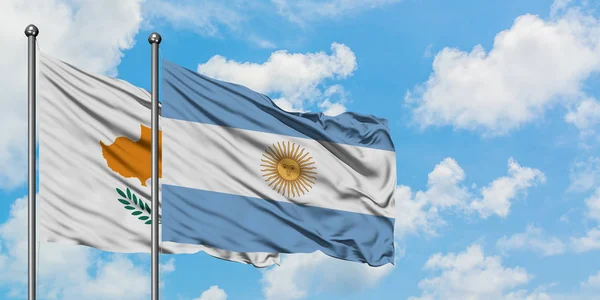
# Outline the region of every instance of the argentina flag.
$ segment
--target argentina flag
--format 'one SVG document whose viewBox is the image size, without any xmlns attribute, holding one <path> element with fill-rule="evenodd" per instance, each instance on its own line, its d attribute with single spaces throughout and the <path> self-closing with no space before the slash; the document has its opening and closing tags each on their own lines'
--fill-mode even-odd
<svg viewBox="0 0 600 300">
<path fill-rule="evenodd" d="M 396 167 L 395 152 L 386 121 L 375 117 L 353 113 L 345 113 L 332 117 L 317 113 L 290 113 L 279 108 L 268 97 L 242 86 L 213 79 L 164 60 L 162 64 L 162 217 L 162 241 L 202 245 L 239 252 L 308 253 L 320 251 L 334 258 L 380 266 L 394 261 L 394 239 Z"/>
</svg>

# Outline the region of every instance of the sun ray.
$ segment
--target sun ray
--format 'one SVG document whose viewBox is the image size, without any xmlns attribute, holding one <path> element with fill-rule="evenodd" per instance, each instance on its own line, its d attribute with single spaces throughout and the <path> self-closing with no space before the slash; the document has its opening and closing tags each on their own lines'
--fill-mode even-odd
<svg viewBox="0 0 600 300">
<path fill-rule="evenodd" d="M 284 183 L 282 191 L 283 195 L 285 196 L 288 189 L 289 183 L 287 180 L 284 180 Z"/>
<path fill-rule="evenodd" d="M 296 182 L 294 181 L 291 183 L 293 196 L 295 197 L 299 196 L 299 193 L 296 186 Z"/>
<path fill-rule="evenodd" d="M 296 182 L 294 181 L 292 181 L 292 192 L 294 195 L 294 197 L 300 196 L 300 191 L 298 191 L 298 187 L 296 186 Z"/>
<path fill-rule="evenodd" d="M 276 152 L 277 150 L 278 155 L 278 159 L 280 160 L 284 158 L 283 154 L 281 152 L 281 146 L 279 142 L 278 142 L 276 147 L 275 144 L 273 144 L 275 149 Z"/>
<path fill-rule="evenodd" d="M 273 189 L 275 189 L 277 185 L 277 183 L 281 180 L 282 180 L 281 178 L 277 176 L 277 178 L 276 176 L 273 180 L 272 178 L 271 181 L 268 186 L 269 186 L 273 185 Z"/>
<path fill-rule="evenodd" d="M 278 160 L 279 158 L 274 150 L 274 149 L 269 146 L 265 151 L 265 152 L 268 156 L 269 157 L 275 160 Z M 264 153 L 263 155 L 265 155 Z"/>
<path fill-rule="evenodd" d="M 266 163 L 260 164 L 260 166 L 262 166 L 266 168 L 271 168 L 276 169 L 276 164 L 275 164 L 268 162 Z"/>
<path fill-rule="evenodd" d="M 291 153 L 291 158 L 297 161 L 297 157 L 296 156 L 300 147 L 294 143 L 293 146 L 294 150 L 292 154 Z"/>
<path fill-rule="evenodd" d="M 307 192 L 309 192 L 309 190 L 307 186 L 306 186 L 302 180 L 297 180 L 296 182 L 301 189 L 303 189 L 303 195 L 304 193 L 304 189 Z"/>
<path fill-rule="evenodd" d="M 267 180 L 270 180 L 275 177 L 278 177 L 278 173 L 277 172 L 273 172 L 271 173 L 267 173 L 263 174 L 263 177 L 267 177 Z"/>
<path fill-rule="evenodd" d="M 300 196 L 300 192 L 302 192 L 303 195 L 305 193 L 299 188 L 299 184 L 296 180 L 295 182 L 294 180 L 293 185 L 297 195 Z"/>
<path fill-rule="evenodd" d="M 312 157 L 304 161 L 300 161 L 298 164 L 303 167 L 307 167 L 313 164 L 315 164 L 315 162 L 310 160 L 311 158 L 312 160 Z"/>
<path fill-rule="evenodd" d="M 281 158 L 278 154 L 275 149 L 272 149 L 269 145 L 268 150 L 265 151 L 270 155 L 268 156 L 270 156 L 276 161 L 280 160 Z"/>
<path fill-rule="evenodd" d="M 316 179 L 316 177 L 312 175 L 308 174 L 301 174 L 301 176 L 298 176 L 303 178 L 314 179 L 312 180 Z"/>
<path fill-rule="evenodd" d="M 305 152 L 303 156 L 302 154 L 302 156 L 298 158 L 298 161 L 300 161 L 304 159 L 304 157 L 305 157 L 309 154 L 307 151 L 306 154 Z"/>
<path fill-rule="evenodd" d="M 275 164 L 268 162 L 266 163 L 260 164 L 261 167 L 267 168 L 276 169 L 276 164 Z"/>
<path fill-rule="evenodd" d="M 304 154 L 305 149 L 303 148 L 297 155 L 295 158 L 296 161 L 299 161 L 301 156 L 302 156 L 303 152 Z"/>
<path fill-rule="evenodd" d="M 277 192 L 280 193 L 281 191 L 281 189 L 284 184 L 285 180 L 281 178 L 280 179 L 278 182 L 275 186 L 277 188 Z"/>
<path fill-rule="evenodd" d="M 301 165 L 303 165 L 311 162 L 312 157 L 308 157 L 302 160 L 298 160 L 298 164 Z"/>
<path fill-rule="evenodd" d="M 302 180 L 312 183 L 314 186 L 315 182 L 314 181 L 304 176 L 305 177 L 298 177 L 303 179 Z"/>
<path fill-rule="evenodd" d="M 277 160 L 275 158 L 268 156 L 267 156 L 263 154 L 264 157 L 265 158 L 260 160 L 266 163 L 270 163 L 274 165 L 278 164 L 277 163 Z"/>
</svg>

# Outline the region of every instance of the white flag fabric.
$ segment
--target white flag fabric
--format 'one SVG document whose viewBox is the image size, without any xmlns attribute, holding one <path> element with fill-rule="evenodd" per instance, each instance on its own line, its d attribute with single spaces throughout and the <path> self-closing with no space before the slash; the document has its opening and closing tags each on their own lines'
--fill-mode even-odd
<svg viewBox="0 0 600 300">
<path fill-rule="evenodd" d="M 39 238 L 43 242 L 84 245 L 106 251 L 125 253 L 149 253 L 151 248 L 151 227 L 150 168 L 151 164 L 150 147 L 150 93 L 123 80 L 87 73 L 62 61 L 40 53 L 39 58 L 40 65 L 38 95 L 39 147 Z M 201 245 L 161 242 L 161 253 L 195 253 L 201 251 L 218 258 L 251 264 L 259 268 L 279 263 L 279 254 L 266 252 L 246 253 L 227 251 Z M 159 167 L 159 178 L 163 173 Z M 178 170 L 169 170 L 172 174 Z"/>
</svg>

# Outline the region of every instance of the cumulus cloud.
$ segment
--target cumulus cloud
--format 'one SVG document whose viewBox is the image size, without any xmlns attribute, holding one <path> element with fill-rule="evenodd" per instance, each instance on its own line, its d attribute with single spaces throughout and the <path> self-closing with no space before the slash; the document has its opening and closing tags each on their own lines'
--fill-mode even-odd
<svg viewBox="0 0 600 300">
<path fill-rule="evenodd" d="M 505 253 L 516 250 L 530 250 L 538 253 L 544 256 L 549 256 L 561 254 L 565 252 L 566 248 L 565 244 L 562 241 L 555 237 L 545 237 L 543 232 L 540 228 L 530 225 L 528 225 L 524 233 L 518 233 L 511 236 L 510 237 L 504 236 L 497 241 L 496 246 L 501 252 Z"/>
<path fill-rule="evenodd" d="M 0 121 L 0 128 L 4 128 L 0 140 L 0 188 L 10 188 L 22 184 L 26 178 L 27 114 L 27 55 L 27 40 L 24 34 L 25 27 L 32 22 L 41 29 L 38 38 L 40 51 L 50 54 L 91 72 L 103 73 L 109 75 L 116 75 L 116 68 L 120 61 L 124 51 L 132 47 L 142 19 L 141 8 L 142 0 L 73 1 L 63 0 L 34 0 L 30 1 L 4 0 L 0 2 L 0 38 L 3 42 L 0 48 L 0 69 L 8 71 L 0 73 L 0 88 L 3 94 L 0 101 L 4 117 Z"/>
<path fill-rule="evenodd" d="M 587 231 L 586 235 L 582 237 L 577 237 L 571 238 L 572 246 L 575 252 L 580 253 L 596 250 L 600 250 L 600 228 L 594 228 Z"/>
<path fill-rule="evenodd" d="M 520 290 L 520 291 L 508 293 L 504 298 L 503 300 L 548 300 L 556 299 L 553 294 L 552 296 L 549 294 L 543 291 L 535 291 L 531 293 L 525 290 Z M 579 299 L 577 300 L 584 300 L 580 298 L 575 298 L 571 300 Z"/>
<path fill-rule="evenodd" d="M 446 224 L 439 216 L 438 208 L 430 204 L 427 192 L 418 191 L 414 196 L 409 186 L 399 186 L 396 190 L 395 196 L 396 200 L 397 213 L 395 221 L 395 234 L 401 238 L 408 233 L 415 233 L 422 232 L 429 236 L 433 236 L 437 234 L 437 229 Z"/>
<path fill-rule="evenodd" d="M 446 224 L 440 216 L 441 211 L 450 209 L 467 214 L 476 213 L 482 218 L 486 218 L 492 215 L 507 217 L 512 203 L 519 194 L 526 195 L 526 191 L 538 183 L 544 182 L 545 178 L 543 173 L 537 169 L 520 166 L 516 160 L 509 158 L 508 163 L 508 176 L 499 177 L 477 192 L 468 187 L 464 182 L 466 174 L 454 158 L 446 158 L 437 164 L 428 176 L 427 190 L 412 192 L 410 187 L 401 185 L 396 191 L 396 204 L 397 208 L 396 231 L 399 236 L 409 233 L 423 232 L 429 235 L 436 235 L 436 229 Z"/>
<path fill-rule="evenodd" d="M 587 218 L 595 223 L 596 227 L 592 228 L 587 231 L 585 236 L 577 237 L 572 237 L 571 240 L 572 247 L 574 251 L 579 253 L 597 250 L 600 250 L 600 187 L 596 187 L 595 192 L 585 199 L 586 210 L 585 214 Z"/>
<path fill-rule="evenodd" d="M 198 66 L 198 72 L 214 78 L 246 86 L 258 92 L 272 96 L 276 104 L 285 109 L 302 111 L 305 104 L 312 105 L 318 100 L 322 107 L 334 114 L 343 111 L 344 90 L 338 85 L 324 87 L 324 81 L 329 79 L 338 80 L 351 76 L 357 67 L 355 55 L 348 46 L 334 42 L 331 46 L 331 55 L 323 52 L 311 53 L 292 53 L 282 50 L 276 51 L 263 63 L 243 63 L 228 59 L 219 55 L 214 56 L 206 62 Z M 332 99 L 339 99 L 333 103 Z"/>
<path fill-rule="evenodd" d="M 591 275 L 589 276 L 587 280 L 581 283 L 581 286 L 584 288 L 595 289 L 600 290 L 600 270 L 597 274 Z"/>
<path fill-rule="evenodd" d="M 590 190 L 600 185 L 600 157 L 589 157 L 588 160 L 575 162 L 571 168 L 570 173 L 570 177 L 571 183 L 569 187 L 569 191 L 585 192 Z"/>
<path fill-rule="evenodd" d="M 600 223 L 600 187 L 596 188 L 595 193 L 593 194 L 585 200 L 585 202 L 587 209 L 587 217 L 598 222 L 599 225 Z"/>
<path fill-rule="evenodd" d="M 194 1 L 188 0 L 176 1 L 154 0 L 148 0 L 144 5 L 144 12 L 145 16 L 153 20 L 166 20 L 174 27 L 178 29 L 187 29 L 206 36 L 219 36 L 221 26 L 234 30 L 239 29 L 245 19 L 239 9 L 239 1 L 228 1 L 227 3 L 219 1 L 207 0 Z"/>
<path fill-rule="evenodd" d="M 195 298 L 194 300 L 227 300 L 228 296 L 224 290 L 215 285 L 216 286 L 212 286 L 207 290 L 202 293 L 199 298 Z"/>
<path fill-rule="evenodd" d="M 124 255 L 111 255 L 107 258 L 100 257 L 99 252 L 87 247 L 43 243 L 39 245 L 38 265 L 38 285 L 40 296 L 44 298 L 73 299 L 147 299 L 150 295 L 150 281 L 148 268 L 141 268 Z M 0 285 L 5 285 L 11 287 L 11 295 L 6 296 L 19 297 L 26 295 L 27 277 L 27 198 L 16 199 L 11 207 L 9 219 L 0 226 Z"/>
<path fill-rule="evenodd" d="M 474 299 L 550 299 L 546 298 L 528 298 L 526 291 L 519 291 L 514 289 L 527 283 L 533 278 L 526 270 L 518 266 L 513 268 L 503 266 L 501 258 L 497 256 L 485 256 L 482 247 L 476 243 L 467 247 L 463 252 L 443 254 L 439 253 L 432 255 L 424 265 L 424 269 L 433 272 L 440 272 L 435 276 L 429 277 L 422 280 L 418 284 L 422 292 L 422 296 L 408 298 L 413 300 L 422 299 Z M 532 296 L 543 296 L 536 293 Z"/>
<path fill-rule="evenodd" d="M 364 10 L 378 8 L 390 4 L 400 2 L 400 0 L 313 0 L 298 1 L 290 0 L 271 0 L 273 4 L 277 7 L 278 13 L 286 17 L 291 21 L 300 25 L 305 25 L 307 21 L 313 20 L 326 17 L 338 17 Z"/>
<path fill-rule="evenodd" d="M 282 258 L 281 265 L 264 271 L 262 279 L 263 293 L 267 300 L 287 300 L 302 299 L 308 296 L 313 291 L 321 292 L 350 293 L 373 287 L 393 270 L 394 266 L 389 264 L 379 267 L 371 267 L 365 264 L 345 261 L 329 257 L 319 251 L 309 254 L 298 254 L 288 255 Z"/>
<path fill-rule="evenodd" d="M 598 19 L 585 13 L 583 9 L 573 8 L 563 1 L 555 4 L 552 17 L 546 20 L 534 15 L 527 14 L 517 17 L 512 26 L 496 35 L 492 49 L 486 51 L 483 46 L 477 45 L 469 52 L 447 47 L 436 54 L 433 64 L 433 71 L 428 80 L 407 93 L 404 100 L 411 107 L 415 122 L 422 127 L 450 125 L 457 129 L 472 130 L 488 135 L 502 135 L 542 117 L 546 111 L 558 105 L 568 107 L 575 104 L 579 107 L 567 116 L 568 121 L 582 128 L 587 128 L 597 121 L 597 103 L 584 95 L 583 86 L 587 79 L 600 70 L 600 23 Z M 584 109 L 595 108 L 591 112 Z"/>
<path fill-rule="evenodd" d="M 591 98 L 587 98 L 578 104 L 566 114 L 565 121 L 572 124 L 578 128 L 583 136 L 590 136 L 597 132 L 598 126 L 600 123 L 600 102 L 596 100 Z"/>
<path fill-rule="evenodd" d="M 175 260 L 174 258 L 170 258 L 168 261 L 163 264 L 160 264 L 160 274 L 166 274 L 171 273 L 175 271 Z"/>
<path fill-rule="evenodd" d="M 481 192 L 482 197 L 470 203 L 470 208 L 478 212 L 483 219 L 493 214 L 503 217 L 508 216 L 511 204 L 510 200 L 515 198 L 517 193 L 526 193 L 527 189 L 539 183 L 545 183 L 545 176 L 540 170 L 520 166 L 514 159 L 510 158 L 508 164 L 508 176 L 501 177 L 495 180 L 489 185 L 483 188 Z"/>
</svg>

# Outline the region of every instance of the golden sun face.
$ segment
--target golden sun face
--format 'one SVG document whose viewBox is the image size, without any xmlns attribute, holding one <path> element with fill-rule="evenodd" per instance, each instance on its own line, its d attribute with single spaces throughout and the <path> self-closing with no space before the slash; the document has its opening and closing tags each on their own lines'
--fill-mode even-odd
<svg viewBox="0 0 600 300">
<path fill-rule="evenodd" d="M 266 150 L 262 157 L 261 170 L 265 179 L 273 189 L 284 196 L 293 197 L 301 196 L 310 191 L 315 183 L 317 174 L 314 160 L 305 149 L 294 143 L 289 142 L 279 142 L 275 143 Z"/>
</svg>

